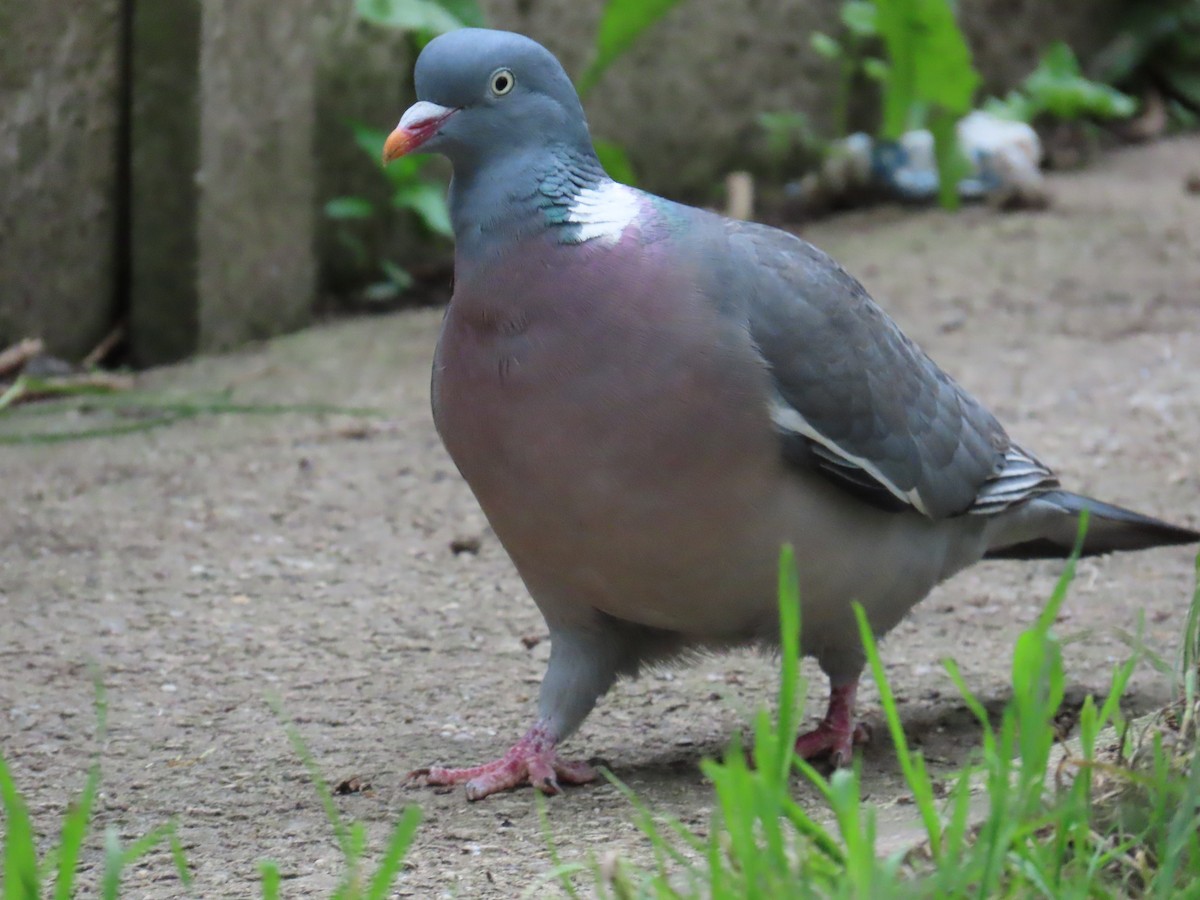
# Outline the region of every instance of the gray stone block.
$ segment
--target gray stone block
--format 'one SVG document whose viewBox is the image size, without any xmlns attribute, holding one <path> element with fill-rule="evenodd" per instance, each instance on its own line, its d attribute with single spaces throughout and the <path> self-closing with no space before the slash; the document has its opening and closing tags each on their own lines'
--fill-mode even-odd
<svg viewBox="0 0 1200 900">
<path fill-rule="evenodd" d="M 84 5 L 70 0 L 0 0 L 0 346 L 25 336 L 42 336 L 52 352 L 74 359 L 86 353 L 111 327 L 114 313 L 117 185 L 119 0 L 95 0 Z"/>
<path fill-rule="evenodd" d="M 179 359 L 193 352 L 200 343 L 199 324 L 197 214 L 200 200 L 196 176 L 199 163 L 200 138 L 199 67 L 201 4 L 174 0 L 134 3 L 132 20 L 131 79 L 130 278 L 129 316 L 131 345 L 140 364 L 151 364 Z"/>
<path fill-rule="evenodd" d="M 309 320 L 315 297 L 316 170 L 314 151 L 316 60 L 312 24 L 313 0 L 295 0 L 286 5 L 219 0 L 196 4 L 190 0 L 156 0 L 137 9 L 133 97 L 133 276 L 130 303 L 134 354 L 139 363 L 163 362 L 196 350 L 216 351 L 299 327 Z"/>
<path fill-rule="evenodd" d="M 203 6 L 200 60 L 200 144 L 198 240 L 199 254 L 199 347 L 206 350 L 222 349 L 299 327 L 309 320 L 315 297 L 316 170 L 314 148 L 316 58 L 312 30 L 313 0 L 292 0 L 285 4 L 231 0 L 208 0 Z"/>
</svg>

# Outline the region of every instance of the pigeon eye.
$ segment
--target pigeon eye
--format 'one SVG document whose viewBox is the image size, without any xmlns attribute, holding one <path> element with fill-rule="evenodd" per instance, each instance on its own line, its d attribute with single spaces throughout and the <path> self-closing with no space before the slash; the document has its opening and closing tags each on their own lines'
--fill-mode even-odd
<svg viewBox="0 0 1200 900">
<path fill-rule="evenodd" d="M 493 73 L 490 80 L 490 88 L 492 93 L 496 96 L 503 96 L 509 93 L 513 88 L 515 84 L 515 78 L 511 70 L 502 67 Z"/>
</svg>

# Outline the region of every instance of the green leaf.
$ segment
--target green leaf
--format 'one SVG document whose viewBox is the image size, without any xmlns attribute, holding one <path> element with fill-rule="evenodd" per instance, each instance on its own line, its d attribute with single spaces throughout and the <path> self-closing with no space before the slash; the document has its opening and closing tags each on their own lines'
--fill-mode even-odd
<svg viewBox="0 0 1200 900">
<path fill-rule="evenodd" d="M 1011 91 L 1002 99 L 993 97 L 986 100 L 981 108 L 992 115 L 1003 119 L 1028 123 L 1036 116 L 1036 110 L 1031 100 L 1023 94 L 1017 91 Z"/>
<path fill-rule="evenodd" d="M 828 60 L 837 60 L 842 58 L 845 54 L 843 47 L 838 41 L 828 35 L 821 32 L 813 32 L 810 36 L 810 45 L 817 54 Z"/>
<path fill-rule="evenodd" d="M 930 11 L 927 20 L 929 31 L 918 30 L 915 42 L 919 59 L 916 82 L 918 98 L 952 113 L 963 115 L 969 111 L 980 79 L 973 66 L 971 52 L 962 33 L 957 26 L 952 9 L 944 0 L 926 0 Z"/>
<path fill-rule="evenodd" d="M 355 7 L 359 16 L 367 21 L 380 26 L 410 31 L 423 31 L 438 34 L 458 29 L 467 24 L 441 3 L 430 0 L 356 0 Z"/>
<path fill-rule="evenodd" d="M 357 123 L 350 123 L 357 144 L 371 159 L 378 162 L 382 159 L 383 147 L 390 132 Z"/>
<path fill-rule="evenodd" d="M 390 163 L 382 170 L 394 186 L 406 184 L 416 179 L 429 160 L 429 156 L 424 154 L 405 155 Z M 358 123 L 351 123 L 355 142 L 376 165 L 381 161 L 383 147 L 389 132 Z"/>
<path fill-rule="evenodd" d="M 884 106 L 880 137 L 887 140 L 898 140 L 908 129 L 919 125 L 923 108 L 937 107 L 960 116 L 969 111 L 979 78 L 972 64 L 970 50 L 955 20 L 953 8 L 947 0 L 876 0 L 878 30 L 885 43 L 889 59 L 889 73 L 884 85 Z"/>
<path fill-rule="evenodd" d="M 370 303 L 384 303 L 394 300 L 403 293 L 404 288 L 393 281 L 381 281 L 369 285 L 363 289 L 362 295 L 363 299 Z"/>
<path fill-rule="evenodd" d="M 415 182 L 397 190 L 392 197 L 392 204 L 399 209 L 407 209 L 416 213 L 426 227 L 433 233 L 450 238 L 454 237 L 444 190 L 442 186 L 426 182 Z"/>
<path fill-rule="evenodd" d="M 677 4 L 680 0 L 608 0 L 601 17 L 597 33 L 594 58 L 579 78 L 577 88 L 581 97 L 586 95 L 597 82 L 605 70 L 621 55 L 627 51 L 644 31 Z"/>
<path fill-rule="evenodd" d="M 878 23 L 877 10 L 875 4 L 869 0 L 849 0 L 841 7 L 841 17 L 844 25 L 856 38 L 869 38 L 878 34 Z"/>
<path fill-rule="evenodd" d="M 370 201 L 362 197 L 346 196 L 332 199 L 325 204 L 324 211 L 327 217 L 340 220 L 363 219 L 371 217 L 374 213 L 374 208 Z"/>
<path fill-rule="evenodd" d="M 631 161 L 622 146 L 614 142 L 602 140 L 594 140 L 594 147 L 603 168 L 612 179 L 623 184 L 636 185 L 636 175 Z"/>
<path fill-rule="evenodd" d="M 380 260 L 380 267 L 388 279 L 390 283 L 396 287 L 401 291 L 406 290 L 413 285 L 414 280 L 411 274 L 406 270 L 397 264 L 387 259 Z"/>
<path fill-rule="evenodd" d="M 862 60 L 861 66 L 864 74 L 872 80 L 882 84 L 885 83 L 890 73 L 890 68 L 886 62 L 878 58 L 870 57 Z"/>
<path fill-rule="evenodd" d="M 1025 79 L 1020 92 L 1010 93 L 1006 101 L 990 103 L 988 108 L 1000 115 L 1029 122 L 1043 113 L 1065 121 L 1071 121 L 1083 118 L 1126 118 L 1136 111 L 1136 100 L 1107 85 L 1094 82 L 1082 76 L 1079 64 L 1072 50 L 1064 42 L 1056 42 L 1045 51 L 1036 69 Z"/>
<path fill-rule="evenodd" d="M 466 27 L 487 27 L 487 22 L 485 14 L 477 0 L 433 0 L 437 4 L 454 16 Z"/>
<path fill-rule="evenodd" d="M 1040 62 L 1039 71 L 1058 78 L 1064 78 L 1077 77 L 1082 73 L 1075 54 L 1064 41 L 1056 41 L 1045 50 Z"/>
<path fill-rule="evenodd" d="M 364 288 L 362 294 L 363 299 L 372 303 L 382 303 L 390 301 L 400 296 L 411 287 L 414 282 L 412 275 L 406 270 L 397 264 L 384 258 L 379 264 L 380 268 L 385 276 L 385 280 L 373 283 Z"/>
<path fill-rule="evenodd" d="M 772 160 L 780 162 L 796 148 L 819 153 L 823 148 L 823 143 L 805 113 L 797 112 L 766 112 L 758 115 L 756 122 L 763 129 L 768 153 Z"/>
</svg>

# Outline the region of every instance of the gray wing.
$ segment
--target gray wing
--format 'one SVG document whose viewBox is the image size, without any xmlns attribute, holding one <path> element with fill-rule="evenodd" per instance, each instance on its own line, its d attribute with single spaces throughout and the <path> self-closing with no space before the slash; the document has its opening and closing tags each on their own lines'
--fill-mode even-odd
<svg viewBox="0 0 1200 900">
<path fill-rule="evenodd" d="M 914 509 L 934 520 L 963 513 L 994 514 L 1059 484 L 1050 469 L 1014 444 L 994 417 L 919 349 L 871 299 L 863 287 L 826 254 L 788 233 L 752 223 L 728 222 L 725 230 L 736 255 L 747 254 L 755 276 L 746 307 L 750 331 L 774 380 L 771 416 L 779 432 L 785 458 L 794 465 L 814 467 L 847 490 L 888 510 Z"/>
</svg>

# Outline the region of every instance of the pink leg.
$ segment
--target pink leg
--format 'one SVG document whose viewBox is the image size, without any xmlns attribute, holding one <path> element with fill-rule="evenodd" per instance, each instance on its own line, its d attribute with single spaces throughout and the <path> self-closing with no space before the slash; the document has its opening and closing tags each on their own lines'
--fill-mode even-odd
<svg viewBox="0 0 1200 900">
<path fill-rule="evenodd" d="M 598 772 L 585 762 L 562 760 L 555 750 L 557 741 L 542 722 L 538 722 L 500 759 L 480 766 L 456 769 L 437 767 L 427 767 L 414 770 L 408 774 L 407 780 L 421 779 L 427 785 L 455 785 L 466 781 L 466 795 L 469 800 L 478 800 L 498 792 L 529 784 L 550 795 L 560 793 L 559 781 L 571 784 L 582 784 L 597 779 Z"/>
<path fill-rule="evenodd" d="M 863 724 L 854 722 L 853 715 L 857 686 L 856 681 L 849 684 L 831 687 L 830 697 L 826 715 L 815 729 L 799 736 L 795 744 L 795 754 L 806 760 L 828 753 L 835 767 L 844 767 L 850 764 L 854 745 L 865 743 L 868 738 L 868 731 Z"/>
</svg>

